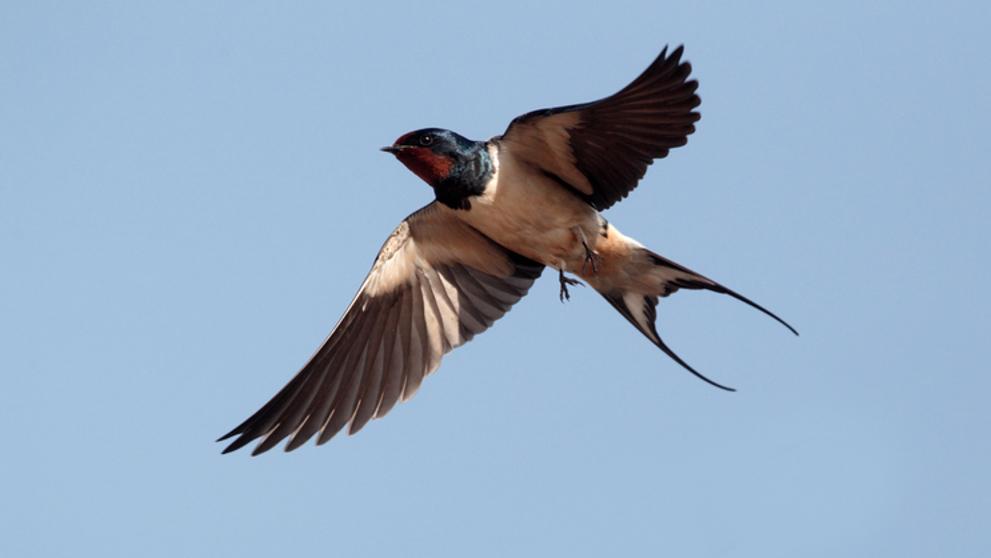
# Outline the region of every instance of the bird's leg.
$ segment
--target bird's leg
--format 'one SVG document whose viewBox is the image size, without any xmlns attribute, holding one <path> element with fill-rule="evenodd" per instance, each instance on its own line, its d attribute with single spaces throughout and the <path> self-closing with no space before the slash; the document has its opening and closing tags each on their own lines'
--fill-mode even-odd
<svg viewBox="0 0 991 558">
<path fill-rule="evenodd" d="M 581 243 L 585 251 L 585 255 L 582 267 L 582 273 L 585 272 L 586 265 L 590 265 L 593 273 L 598 273 L 598 265 L 600 258 L 596 252 L 590 248 L 588 241 L 583 230 L 578 226 L 576 226 L 571 229 Z"/>
<path fill-rule="evenodd" d="M 559 268 L 559 272 L 560 292 L 559 296 L 562 303 L 566 300 L 570 300 L 570 294 L 567 287 L 569 285 L 575 285 L 584 286 L 581 282 L 575 279 L 568 278 L 564 274 L 563 268 Z"/>
</svg>

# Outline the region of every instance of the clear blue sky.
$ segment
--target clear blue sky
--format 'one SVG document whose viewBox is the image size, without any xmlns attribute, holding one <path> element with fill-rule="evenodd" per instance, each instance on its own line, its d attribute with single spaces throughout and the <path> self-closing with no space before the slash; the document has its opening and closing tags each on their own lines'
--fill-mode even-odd
<svg viewBox="0 0 991 558">
<path fill-rule="evenodd" d="M 365 4 L 334 8 L 327 3 L 169 3 L 159 8 L 107 3 L 5 2 L 0 9 L 0 392 L 0 556 L 469 556 L 558 555 L 983 557 L 991 554 L 991 448 L 988 375 L 991 100 L 987 3 L 944 3 L 928 8 L 879 3 L 697 5 L 644 2 L 575 9 L 568 3 Z M 595 99 L 626 84 L 667 44 L 682 44 L 700 82 L 702 120 L 687 146 L 654 166 L 632 196 L 606 213 L 609 220 L 657 251 L 707 274 L 776 311 L 803 332 L 800 338 L 740 303 L 711 293 L 684 292 L 662 303 L 659 328 L 674 349 L 708 375 L 740 389 L 731 395 L 701 383 L 661 354 L 588 288 L 562 306 L 550 272 L 503 321 L 449 357 L 413 400 L 354 436 L 292 452 L 222 455 L 214 439 L 238 423 L 283 385 L 323 339 L 358 287 L 378 247 L 399 220 L 431 199 L 430 189 L 378 148 L 410 129 L 440 125 L 477 139 L 501 133 L 511 118 L 530 109 Z"/>
</svg>

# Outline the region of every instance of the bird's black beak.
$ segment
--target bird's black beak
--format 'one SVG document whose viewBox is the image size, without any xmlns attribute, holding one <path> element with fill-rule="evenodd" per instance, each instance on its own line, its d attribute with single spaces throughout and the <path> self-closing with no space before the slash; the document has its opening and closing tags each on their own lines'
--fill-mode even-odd
<svg viewBox="0 0 991 558">
<path fill-rule="evenodd" d="M 403 149 L 401 148 L 403 147 L 394 145 L 392 146 L 387 146 L 383 147 L 380 149 L 381 151 L 393 154 L 396 154 Z"/>
</svg>

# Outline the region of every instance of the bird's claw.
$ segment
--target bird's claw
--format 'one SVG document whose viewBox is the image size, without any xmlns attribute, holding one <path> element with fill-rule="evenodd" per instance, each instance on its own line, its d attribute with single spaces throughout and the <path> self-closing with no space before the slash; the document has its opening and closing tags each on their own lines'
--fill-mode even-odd
<svg viewBox="0 0 991 558">
<path fill-rule="evenodd" d="M 599 268 L 599 264 L 601 257 L 595 252 L 591 250 L 586 246 L 585 258 L 582 265 L 582 273 L 585 273 L 586 265 L 590 265 L 593 273 L 598 273 Z"/>
<path fill-rule="evenodd" d="M 590 265 L 593 273 L 598 273 L 599 265 L 601 258 L 590 246 L 583 230 L 579 227 L 575 227 L 573 230 L 576 236 L 581 243 L 585 253 L 584 262 L 583 260 L 581 271 L 584 275 L 587 266 Z"/>
<path fill-rule="evenodd" d="M 583 283 L 575 279 L 569 278 L 565 276 L 563 270 L 559 270 L 559 274 L 560 290 L 559 297 L 562 303 L 570 299 L 570 294 L 568 290 L 568 285 L 573 285 L 584 286 Z"/>
</svg>

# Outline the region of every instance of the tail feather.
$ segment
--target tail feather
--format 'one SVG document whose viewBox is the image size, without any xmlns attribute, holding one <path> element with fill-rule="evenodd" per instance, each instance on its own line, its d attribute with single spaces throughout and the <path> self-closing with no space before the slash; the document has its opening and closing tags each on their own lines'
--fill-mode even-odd
<svg viewBox="0 0 991 558">
<path fill-rule="evenodd" d="M 754 308 L 775 320 L 798 336 L 797 330 L 772 312 L 744 296 L 681 265 L 641 247 L 637 248 L 627 255 L 626 263 L 622 267 L 626 279 L 619 284 L 601 280 L 593 282 L 599 293 L 648 339 L 677 363 L 702 380 L 718 388 L 730 391 L 735 390 L 710 379 L 693 368 L 669 348 L 660 337 L 656 328 L 656 308 L 660 297 L 665 297 L 681 289 L 703 289 L 728 295 Z"/>
<path fill-rule="evenodd" d="M 657 333 L 655 324 L 656 316 L 656 306 L 659 299 L 655 296 L 646 296 L 633 293 L 618 296 L 601 293 L 605 299 L 654 344 L 677 363 L 697 377 L 715 387 L 732 392 L 737 390 L 712 380 L 696 370 L 670 349 Z M 631 308 L 627 302 L 631 295 L 642 298 L 643 303 L 639 314 L 635 314 L 637 308 Z"/>
<path fill-rule="evenodd" d="M 643 248 L 655 265 L 664 267 L 684 273 L 689 277 L 676 277 L 670 283 L 670 290 L 664 292 L 661 296 L 666 296 L 675 292 L 678 288 L 695 289 L 704 289 L 730 296 L 752 307 L 770 317 L 791 331 L 794 335 L 799 336 L 798 331 L 781 318 L 769 310 L 746 297 L 679 264 Z"/>
</svg>

